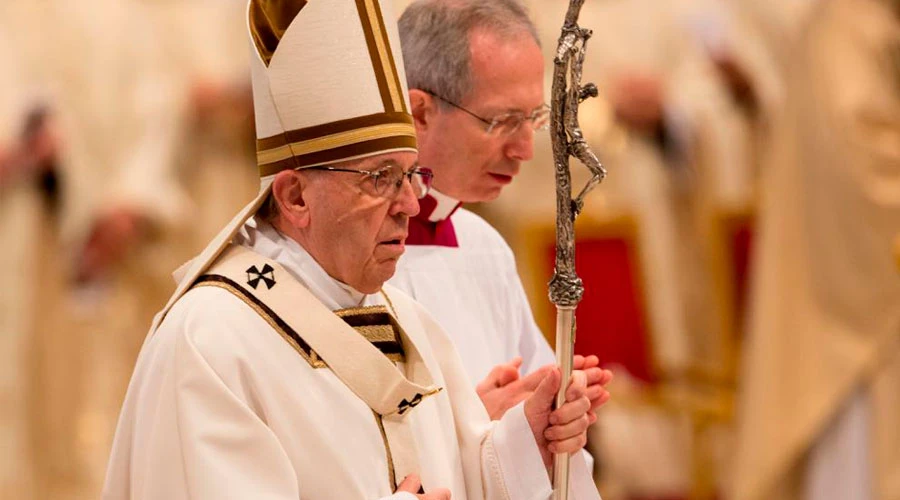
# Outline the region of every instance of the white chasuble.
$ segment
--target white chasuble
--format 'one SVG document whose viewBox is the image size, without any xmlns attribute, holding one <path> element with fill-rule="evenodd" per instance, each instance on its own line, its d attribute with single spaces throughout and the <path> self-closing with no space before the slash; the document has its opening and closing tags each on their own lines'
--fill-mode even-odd
<svg viewBox="0 0 900 500">
<path fill-rule="evenodd" d="M 232 246 L 194 287 L 175 304 L 156 331 L 149 336 L 139 357 L 120 420 L 103 497 L 108 498 L 265 498 L 344 499 L 413 498 L 408 494 L 393 494 L 395 487 L 410 471 L 420 473 L 426 491 L 441 487 L 451 488 L 453 499 L 548 498 L 550 484 L 521 405 L 493 424 L 471 388 L 452 344 L 423 308 L 397 290 L 387 287 L 382 294 L 364 295 L 330 278 L 301 247 L 264 224 L 258 229 L 250 222 L 236 241 L 255 252 Z M 390 311 L 399 333 L 393 337 L 378 327 L 353 329 L 330 311 L 354 308 L 369 312 Z M 305 296 L 275 297 L 275 292 L 305 286 Z M 402 345 L 401 362 L 390 350 L 392 339 Z M 595 490 L 576 493 L 575 498 L 598 498 Z M 230 286 L 220 286 L 224 275 Z"/>
</svg>

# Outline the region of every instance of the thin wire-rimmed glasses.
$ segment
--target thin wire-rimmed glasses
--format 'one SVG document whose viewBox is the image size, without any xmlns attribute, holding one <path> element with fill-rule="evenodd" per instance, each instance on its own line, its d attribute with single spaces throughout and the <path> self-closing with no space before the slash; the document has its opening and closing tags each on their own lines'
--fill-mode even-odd
<svg viewBox="0 0 900 500">
<path fill-rule="evenodd" d="M 395 198 L 401 189 L 404 177 L 409 181 L 417 198 L 422 199 L 427 195 L 431 187 L 434 175 L 430 168 L 416 166 L 405 172 L 397 165 L 388 165 L 376 170 L 359 170 L 325 166 L 308 167 L 312 170 L 320 170 L 336 172 L 344 172 L 360 174 L 371 180 L 375 195 L 390 199 Z"/>
<path fill-rule="evenodd" d="M 506 136 L 515 133 L 525 121 L 531 122 L 532 129 L 536 131 L 546 130 L 549 126 L 550 108 L 546 103 L 532 110 L 530 114 L 526 114 L 521 112 L 510 112 L 501 114 L 489 119 L 480 116 L 458 104 L 443 97 L 431 91 L 422 89 L 424 92 L 464 112 L 480 121 L 487 126 L 486 133 L 490 135 L 495 135 Z"/>
</svg>

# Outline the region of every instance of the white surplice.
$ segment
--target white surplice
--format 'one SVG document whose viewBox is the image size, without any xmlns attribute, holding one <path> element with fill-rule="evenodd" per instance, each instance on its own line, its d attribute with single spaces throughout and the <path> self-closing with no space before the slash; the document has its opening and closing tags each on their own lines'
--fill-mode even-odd
<svg viewBox="0 0 900 500">
<path fill-rule="evenodd" d="M 522 357 L 521 374 L 529 374 L 543 366 L 556 363 L 555 354 L 537 325 L 517 270 L 514 254 L 499 232 L 479 216 L 461 207 L 459 201 L 433 189 L 429 193 L 430 201 L 421 203 L 422 210 L 410 224 L 452 226 L 452 238 L 422 238 L 411 235 L 404 253 L 389 284 L 407 293 L 426 308 L 452 340 L 473 386 L 484 379 L 494 367 L 518 356 Z M 583 475 L 573 475 L 573 480 L 585 485 L 592 484 L 593 458 L 585 452 Z"/>
<path fill-rule="evenodd" d="M 458 245 L 452 246 L 438 242 L 407 241 L 406 251 L 389 283 L 409 294 L 429 311 L 449 335 L 462 358 L 465 369 L 474 384 L 484 379 L 494 366 L 510 361 L 514 356 L 523 356 L 521 373 L 530 373 L 544 365 L 556 363 L 554 353 L 536 324 L 518 273 L 513 252 L 498 232 L 479 216 L 458 206 L 458 201 L 432 190 L 430 195 L 437 201 L 434 210 L 429 213 L 420 213 L 419 218 L 436 223 L 451 222 Z"/>
<path fill-rule="evenodd" d="M 393 494 L 384 440 L 372 410 L 327 368 L 312 368 L 262 317 L 228 291 L 213 287 L 195 288 L 182 297 L 144 345 L 124 404 L 110 462 L 103 498 L 276 498 L 341 499 L 412 498 L 411 494 Z M 331 310 L 382 304 L 395 311 L 405 332 L 418 349 L 434 382 L 445 390 L 423 400 L 409 415 L 424 488 L 450 487 L 454 499 L 502 498 L 525 499 L 549 498 L 550 483 L 521 405 L 509 411 L 500 422 L 491 422 L 466 378 L 459 358 L 450 341 L 424 309 L 395 289 L 384 287 L 391 304 L 386 304 L 382 295 L 364 295 L 331 278 L 298 244 L 284 237 L 268 225 L 248 223 L 236 242 L 279 264 Z M 574 481 L 574 499 L 600 498 L 592 485 Z M 580 460 L 573 460 L 576 471 L 585 464 Z"/>
</svg>

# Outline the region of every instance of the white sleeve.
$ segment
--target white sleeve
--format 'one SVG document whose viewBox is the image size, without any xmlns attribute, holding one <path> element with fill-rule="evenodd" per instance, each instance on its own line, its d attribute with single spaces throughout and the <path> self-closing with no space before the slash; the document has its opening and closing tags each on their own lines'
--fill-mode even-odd
<svg viewBox="0 0 900 500">
<path fill-rule="evenodd" d="M 177 438 L 183 460 L 184 485 L 191 498 L 239 499 L 244 498 L 271 499 L 296 499 L 301 497 L 295 474 L 286 453 L 275 435 L 242 398 L 233 392 L 218 375 L 186 334 L 176 342 L 173 380 L 170 390 L 174 391 Z M 145 478 L 145 485 L 172 482 L 172 477 Z M 161 498 L 165 497 L 148 494 L 146 498 Z M 153 474 L 158 471 L 150 468 L 145 473 Z"/>
<path fill-rule="evenodd" d="M 522 356 L 523 360 L 521 372 L 525 374 L 531 373 L 543 366 L 550 364 L 557 364 L 553 348 L 549 344 L 544 335 L 536 323 L 526 294 L 516 268 L 514 256 L 507 246 L 509 258 L 504 267 L 506 276 L 504 282 L 509 284 L 507 299 L 511 313 L 509 328 L 518 338 L 518 354 Z"/>
<path fill-rule="evenodd" d="M 502 472 L 511 499 L 544 500 L 550 498 L 552 491 L 551 482 L 525 416 L 523 402 L 506 412 L 494 429 L 488 442 L 493 448 L 499 467 Z M 588 500 L 600 498 L 589 467 L 584 459 L 590 455 L 583 452 L 570 457 L 570 498 L 577 500 Z"/>
</svg>

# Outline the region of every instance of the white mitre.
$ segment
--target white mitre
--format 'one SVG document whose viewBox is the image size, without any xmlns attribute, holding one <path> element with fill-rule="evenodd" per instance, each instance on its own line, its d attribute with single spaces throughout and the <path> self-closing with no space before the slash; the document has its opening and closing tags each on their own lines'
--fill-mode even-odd
<svg viewBox="0 0 900 500">
<path fill-rule="evenodd" d="M 274 175 L 285 169 L 300 169 L 400 151 L 417 152 L 415 130 L 411 116 L 397 26 L 388 0 L 251 0 L 248 5 L 248 29 L 252 46 L 251 68 L 257 140 L 257 161 L 261 181 L 258 196 L 242 209 L 202 252 L 180 271 L 178 287 L 166 306 L 155 319 L 151 331 L 155 331 L 169 309 L 218 256 L 247 219 L 254 215 L 270 193 Z"/>
</svg>

